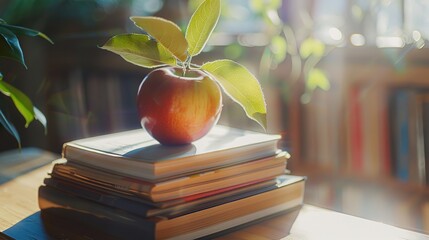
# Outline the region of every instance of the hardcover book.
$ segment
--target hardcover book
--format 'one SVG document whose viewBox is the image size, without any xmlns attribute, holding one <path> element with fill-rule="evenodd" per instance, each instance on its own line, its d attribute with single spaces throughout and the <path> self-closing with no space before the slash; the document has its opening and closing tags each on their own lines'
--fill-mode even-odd
<svg viewBox="0 0 429 240">
<path fill-rule="evenodd" d="M 207 206 L 213 206 L 230 201 L 270 190 L 276 187 L 278 183 L 278 178 L 256 181 L 224 188 L 204 193 L 162 202 L 153 202 L 140 198 L 101 189 L 97 189 L 53 178 L 46 178 L 43 183 L 47 186 L 55 188 L 84 199 L 90 200 L 103 205 L 119 209 L 144 217 L 162 216 L 168 218 L 207 208 Z"/>
<path fill-rule="evenodd" d="M 304 190 L 304 177 L 286 176 L 281 177 L 275 187 L 267 191 L 226 202 L 221 204 L 205 208 L 201 210 L 170 218 L 158 216 L 144 218 L 123 210 L 109 207 L 86 199 L 80 198 L 73 194 L 65 191 L 47 186 L 40 186 L 39 191 L 39 204 L 42 214 L 47 214 L 59 219 L 68 221 L 72 225 L 78 223 L 84 228 L 88 228 L 114 238 L 139 239 L 193 239 L 211 234 L 262 218 L 302 205 Z"/>
<path fill-rule="evenodd" d="M 110 171 L 123 175 L 155 181 L 161 179 L 176 178 L 181 175 L 186 175 L 230 165 L 249 161 L 275 155 L 278 149 L 277 145 L 280 135 L 267 134 L 232 128 L 226 126 L 216 125 L 206 136 L 188 145 L 174 146 L 165 146 L 160 144 L 142 129 L 128 131 L 72 141 L 64 144 L 63 149 L 63 157 L 69 161 Z"/>
<path fill-rule="evenodd" d="M 102 171 L 88 167 L 70 164 L 55 164 L 51 176 L 65 181 L 78 183 L 81 185 L 87 185 L 96 188 L 109 190 L 137 196 L 148 199 L 155 202 L 166 201 L 173 199 L 180 198 L 224 188 L 256 181 L 263 179 L 271 179 L 285 173 L 286 159 L 286 153 L 284 152 L 274 156 L 265 158 L 226 167 L 205 172 L 190 175 L 155 183 L 135 178 Z"/>
</svg>

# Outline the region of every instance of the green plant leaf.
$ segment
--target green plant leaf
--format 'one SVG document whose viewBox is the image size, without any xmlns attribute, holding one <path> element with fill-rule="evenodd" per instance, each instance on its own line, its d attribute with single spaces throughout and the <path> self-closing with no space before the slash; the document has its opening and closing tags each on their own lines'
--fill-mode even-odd
<svg viewBox="0 0 429 240">
<path fill-rule="evenodd" d="M 249 2 L 252 9 L 259 13 L 266 11 L 273 10 L 277 10 L 281 7 L 282 3 L 282 0 L 272 0 L 268 1 L 260 0 L 253 0 Z"/>
<path fill-rule="evenodd" d="M 273 54 L 276 63 L 280 63 L 284 61 L 286 57 L 287 49 L 287 44 L 286 39 L 280 36 L 274 36 L 271 40 L 270 48 Z"/>
<path fill-rule="evenodd" d="M 16 140 L 20 148 L 21 148 L 21 142 L 20 137 L 18 132 L 12 123 L 6 118 L 1 110 L 0 111 L 0 122 L 3 126 Z"/>
<path fill-rule="evenodd" d="M 5 45 L 0 42 L 0 56 L 3 56 L 17 61 L 22 64 L 26 69 L 27 67 L 25 63 L 23 54 L 19 41 L 17 37 L 13 32 L 8 29 L 4 27 L 0 26 L 0 34 L 3 39 L 1 39 L 5 41 Z"/>
<path fill-rule="evenodd" d="M 309 71 L 307 80 L 306 84 L 307 90 L 308 88 L 311 92 L 312 91 L 319 87 L 320 88 L 326 91 L 330 89 L 330 84 L 328 79 L 325 74 L 322 70 L 317 68 L 314 68 Z"/>
<path fill-rule="evenodd" d="M 305 39 L 302 43 L 300 47 L 300 54 L 302 58 L 306 58 L 313 54 L 314 55 L 318 57 L 322 57 L 325 52 L 325 45 L 320 41 L 316 39 L 310 37 L 310 38 Z"/>
<path fill-rule="evenodd" d="M 185 37 L 189 45 L 188 53 L 192 56 L 198 55 L 202 51 L 214 29 L 218 21 L 220 14 L 221 8 L 220 4 L 220 0 L 205 0 L 197 9 L 192 16 L 188 25 Z"/>
<path fill-rule="evenodd" d="M 45 131 L 45 135 L 47 132 L 47 120 L 45 116 L 37 107 L 33 107 L 33 110 L 35 114 L 35 119 L 39 121 L 43 126 Z"/>
<path fill-rule="evenodd" d="M 245 67 L 233 61 L 224 59 L 226 60 L 219 60 L 212 62 L 205 63 L 201 68 L 210 74 L 221 86 L 224 90 L 226 94 L 232 98 L 236 102 L 243 107 L 248 117 L 256 121 L 265 129 L 267 128 L 266 115 L 266 104 L 260 84 L 253 74 L 248 71 Z"/>
<path fill-rule="evenodd" d="M 188 44 L 186 40 L 179 27 L 174 23 L 168 20 L 162 18 L 156 17 L 131 17 L 130 19 L 134 22 L 136 26 L 140 28 L 155 39 L 169 51 L 177 58 L 183 62 L 187 60 L 188 54 L 187 55 Z"/>
<path fill-rule="evenodd" d="M 48 36 L 41 32 L 31 29 L 23 27 L 11 25 L 5 23 L 1 23 L 0 21 L 0 26 L 8 29 L 17 35 L 24 35 L 33 37 L 38 36 L 46 40 L 52 44 L 53 44 L 53 42 Z"/>
<path fill-rule="evenodd" d="M 4 81 L 0 81 L 0 90 L 4 95 L 9 96 L 12 100 L 15 106 L 24 118 L 26 122 L 25 127 L 29 127 L 27 126 L 34 120 L 35 116 L 33 105 L 30 99 L 22 92 Z"/>
<path fill-rule="evenodd" d="M 139 34 L 124 34 L 115 36 L 109 39 L 101 48 L 115 53 L 119 55 L 127 61 L 136 65 L 144 67 L 151 68 L 158 67 L 167 64 L 172 65 L 176 65 L 176 60 L 170 52 L 166 50 L 163 46 L 154 40 L 150 39 L 149 35 Z"/>
<path fill-rule="evenodd" d="M 266 8 L 263 0 L 251 0 L 250 3 L 250 5 L 252 9 L 253 10 L 259 13 L 264 12 Z"/>
</svg>

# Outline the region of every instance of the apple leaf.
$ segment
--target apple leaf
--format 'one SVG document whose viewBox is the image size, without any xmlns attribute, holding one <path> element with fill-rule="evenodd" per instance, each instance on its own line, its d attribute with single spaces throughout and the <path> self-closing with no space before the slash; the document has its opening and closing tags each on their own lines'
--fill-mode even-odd
<svg viewBox="0 0 429 240">
<path fill-rule="evenodd" d="M 140 28 L 155 39 L 169 51 L 177 58 L 183 62 L 187 60 L 188 54 L 187 55 L 188 44 L 180 28 L 174 23 L 168 20 L 162 18 L 156 17 L 131 17 L 130 19 L 134 22 L 136 26 Z"/>
<path fill-rule="evenodd" d="M 154 40 L 150 39 L 149 35 L 139 34 L 123 34 L 112 37 L 108 40 L 101 48 L 115 53 L 119 55 L 127 61 L 136 65 L 144 67 L 151 68 L 158 67 L 167 64 L 171 65 L 175 65 L 176 61 L 172 54 L 168 51 L 160 44 Z"/>
<path fill-rule="evenodd" d="M 29 127 L 27 126 L 33 121 L 35 117 L 34 108 L 32 103 L 30 99 L 22 92 L 4 81 L 0 81 L 0 90 L 4 95 L 9 96 L 12 100 L 15 106 L 24 118 L 26 122 L 25 127 Z"/>
<path fill-rule="evenodd" d="M 0 122 L 7 131 L 15 138 L 18 143 L 19 147 L 21 148 L 21 142 L 20 137 L 18 132 L 12 123 L 6 118 L 1 110 L 0 111 Z"/>
<path fill-rule="evenodd" d="M 26 69 L 27 67 L 25 63 L 24 58 L 24 57 L 19 41 L 17 37 L 13 32 L 6 28 L 0 25 L 0 36 L 2 37 L 6 44 L 1 44 L 0 42 L 0 56 L 3 56 L 17 61 L 22 64 Z"/>
<path fill-rule="evenodd" d="M 253 74 L 248 71 L 245 67 L 233 61 L 224 59 L 225 60 L 219 60 L 203 64 L 201 68 L 211 75 L 221 86 L 224 90 L 226 94 L 232 98 L 236 102 L 243 107 L 247 116 L 257 122 L 265 129 L 267 128 L 266 115 L 266 105 L 261 87 L 258 81 Z"/>
<path fill-rule="evenodd" d="M 197 9 L 192 16 L 188 25 L 185 37 L 189 45 L 188 53 L 192 56 L 198 55 L 202 51 L 215 27 L 218 21 L 220 14 L 221 9 L 220 6 L 220 0 L 205 0 Z"/>
</svg>

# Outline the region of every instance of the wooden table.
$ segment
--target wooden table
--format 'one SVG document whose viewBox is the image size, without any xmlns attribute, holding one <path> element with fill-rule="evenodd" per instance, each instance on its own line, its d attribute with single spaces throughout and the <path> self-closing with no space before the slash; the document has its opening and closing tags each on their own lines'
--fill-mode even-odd
<svg viewBox="0 0 429 240">
<path fill-rule="evenodd" d="M 308 240 L 315 239 L 429 239 L 429 236 L 423 234 L 402 229 L 384 224 L 347 215 L 305 204 L 302 208 L 265 220 L 229 233 L 217 238 L 222 240 L 233 239 L 253 239 L 257 240 L 272 239 L 304 239 Z M 49 164 L 27 173 L 0 185 L 0 230 L 18 239 L 46 239 L 46 234 L 41 226 L 39 210 L 37 203 L 37 189 L 42 183 L 44 178 L 53 166 Z"/>
</svg>

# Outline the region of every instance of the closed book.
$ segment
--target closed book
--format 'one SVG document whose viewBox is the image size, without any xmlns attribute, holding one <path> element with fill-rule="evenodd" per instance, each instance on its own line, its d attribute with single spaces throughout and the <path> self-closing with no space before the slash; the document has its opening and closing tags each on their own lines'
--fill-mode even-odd
<svg viewBox="0 0 429 240">
<path fill-rule="evenodd" d="M 128 131 L 72 141 L 64 144 L 63 149 L 63 157 L 69 161 L 110 171 L 123 175 L 152 180 L 166 179 L 221 167 L 254 160 L 275 155 L 278 149 L 277 144 L 281 136 L 243 130 L 217 125 L 204 137 L 188 145 L 174 146 L 165 146 L 160 144 L 142 129 Z"/>
<path fill-rule="evenodd" d="M 53 178 L 47 178 L 43 181 L 46 185 L 66 192 L 81 198 L 89 200 L 108 206 L 126 211 L 144 217 L 148 217 L 161 216 L 166 218 L 170 218 L 201 210 L 210 207 L 216 206 L 228 202 L 254 195 L 274 189 L 280 184 L 290 183 L 301 180 L 300 178 L 284 176 L 279 176 L 275 178 L 259 182 L 252 182 L 222 189 L 209 195 L 195 196 L 184 198 L 182 202 L 177 202 L 171 205 L 158 207 L 143 201 L 129 198 L 109 192 L 93 189 L 60 180 Z"/>
<path fill-rule="evenodd" d="M 101 191 L 83 186 L 79 186 L 56 179 L 46 178 L 43 182 L 48 186 L 53 187 L 74 195 L 81 198 L 86 199 L 108 206 L 130 212 L 139 216 L 146 217 L 163 216 L 161 217 L 170 218 L 206 208 L 209 206 L 215 206 L 224 203 L 233 199 L 237 199 L 256 194 L 261 192 L 270 190 L 277 185 L 276 179 L 272 179 L 259 182 L 251 182 L 223 189 L 217 191 L 209 192 L 211 194 L 200 194 L 193 196 L 160 203 L 161 205 L 158 207 L 148 202 L 142 201 L 125 196 Z"/>
<path fill-rule="evenodd" d="M 87 200 L 61 190 L 42 185 L 39 189 L 39 206 L 43 214 L 48 214 L 60 221 L 67 221 L 73 225 L 78 224 L 84 228 L 92 229 L 96 232 L 102 232 L 111 237 L 122 239 L 193 239 L 211 234 L 231 228 L 293 208 L 302 204 L 304 191 L 304 177 L 296 177 L 298 181 L 286 181 L 271 190 L 218 205 L 172 218 L 154 217 L 144 218 L 122 210 L 113 208 Z"/>
<path fill-rule="evenodd" d="M 180 177 L 162 182 L 154 183 L 131 177 L 123 176 L 98 170 L 80 165 L 64 164 L 56 164 L 53 169 L 51 175 L 58 178 L 83 184 L 88 184 L 97 187 L 127 193 L 145 198 L 156 202 L 169 200 L 179 198 L 233 186 L 262 179 L 272 178 L 284 174 L 286 163 L 286 154 L 282 153 L 275 156 L 213 170 L 201 173 Z"/>
</svg>

